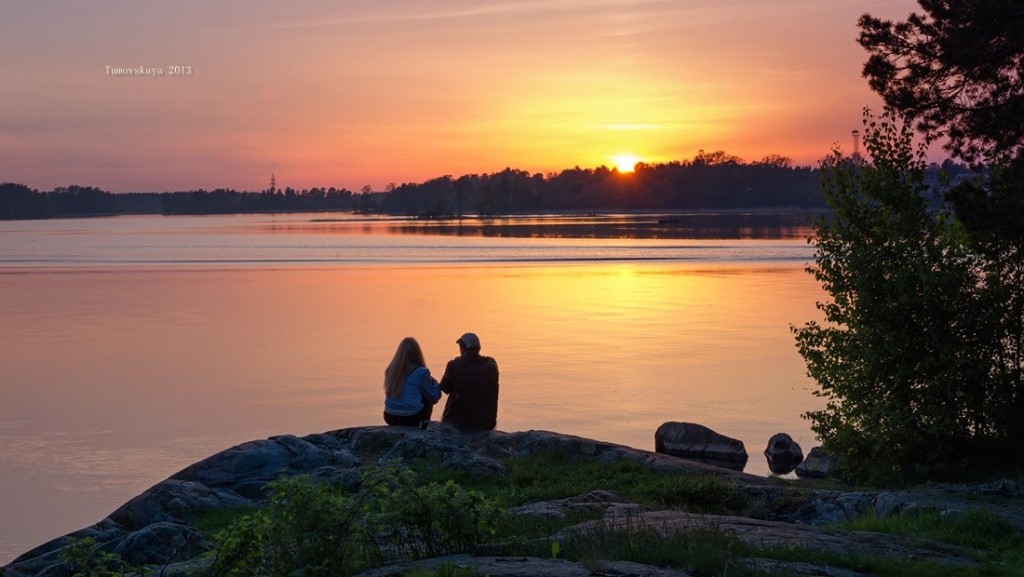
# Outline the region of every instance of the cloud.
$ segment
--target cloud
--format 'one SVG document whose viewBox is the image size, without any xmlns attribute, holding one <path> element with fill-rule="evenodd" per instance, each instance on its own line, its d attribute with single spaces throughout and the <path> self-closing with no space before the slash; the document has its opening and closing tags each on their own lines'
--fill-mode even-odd
<svg viewBox="0 0 1024 577">
<path fill-rule="evenodd" d="M 391 25 L 408 23 L 454 22 L 459 20 L 524 15 L 539 19 L 549 17 L 553 14 L 580 11 L 584 14 L 592 14 L 607 8 L 637 8 L 672 5 L 666 0 L 557 0 L 551 1 L 473 3 L 472 5 L 443 7 L 435 10 L 422 10 L 422 4 L 414 4 L 415 9 L 402 8 L 391 10 L 379 10 L 372 12 L 329 18 L 307 19 L 289 22 L 258 25 L 259 29 L 283 30 L 290 29 L 342 27 L 371 24 L 380 25 Z"/>
</svg>

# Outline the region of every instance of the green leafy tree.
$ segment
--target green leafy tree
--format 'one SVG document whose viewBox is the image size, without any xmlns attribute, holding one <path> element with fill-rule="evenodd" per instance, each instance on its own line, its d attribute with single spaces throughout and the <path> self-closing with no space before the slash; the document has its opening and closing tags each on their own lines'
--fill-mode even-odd
<svg viewBox="0 0 1024 577">
<path fill-rule="evenodd" d="M 959 221 L 963 225 L 972 250 L 983 257 L 978 266 L 979 281 L 987 287 L 988 305 L 995 314 L 990 326 L 990 337 L 985 344 L 987 352 L 994 362 L 988 377 L 1000 391 L 999 421 L 1016 423 L 1014 429 L 1008 432 L 1007 444 L 1024 440 L 1024 368 L 1024 157 L 1001 164 L 990 165 L 983 178 L 963 182 L 952 188 L 947 195 Z"/>
<path fill-rule="evenodd" d="M 1019 424 L 1009 436 L 1024 441 L 1024 374 L 1024 32 L 1024 4 L 1016 0 L 918 0 L 923 12 L 910 14 L 905 21 L 890 22 L 866 14 L 860 18 L 860 43 L 870 54 L 863 71 L 872 88 L 881 95 L 889 106 L 917 122 L 917 127 L 932 137 L 947 136 L 947 149 L 956 156 L 979 166 L 979 177 L 955 185 L 946 196 L 964 230 L 972 250 L 983 257 L 977 268 L 978 281 L 987 287 L 988 306 L 1000 314 L 991 323 L 985 348 L 993 362 L 988 377 L 1000 391 L 999 413 L 1016 414 Z M 1009 419 L 1006 415 L 996 417 L 1000 422 Z"/>
<path fill-rule="evenodd" d="M 999 391 L 989 378 L 992 360 L 987 343 L 992 328 L 991 297 L 978 281 L 979 257 L 969 249 L 958 224 L 946 213 L 929 211 L 929 192 L 924 181 L 924 148 L 913 146 L 913 130 L 888 110 L 879 120 L 865 112 L 865 143 L 871 163 L 844 157 L 837 151 L 822 162 L 823 192 L 834 217 L 816 225 L 814 274 L 832 299 L 818 305 L 826 321 L 794 328 L 798 348 L 827 403 L 823 409 L 805 414 L 826 448 L 842 457 L 850 477 L 914 477 L 949 473 L 963 464 L 963 455 L 1000 437 L 1010 423 L 994 420 Z"/>
</svg>

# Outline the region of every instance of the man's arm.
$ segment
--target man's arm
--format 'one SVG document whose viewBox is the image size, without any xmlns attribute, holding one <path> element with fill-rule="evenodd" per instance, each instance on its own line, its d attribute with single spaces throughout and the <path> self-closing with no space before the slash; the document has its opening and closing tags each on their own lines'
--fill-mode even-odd
<svg viewBox="0 0 1024 577">
<path fill-rule="evenodd" d="M 451 394 L 454 389 L 453 377 L 454 371 L 454 360 L 447 362 L 445 371 L 439 384 L 440 390 L 447 394 Z"/>
</svg>

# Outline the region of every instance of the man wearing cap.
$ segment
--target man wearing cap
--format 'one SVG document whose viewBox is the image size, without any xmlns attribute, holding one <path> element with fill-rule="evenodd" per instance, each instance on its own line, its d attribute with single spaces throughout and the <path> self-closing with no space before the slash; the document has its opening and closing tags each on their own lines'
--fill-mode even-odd
<svg viewBox="0 0 1024 577">
<path fill-rule="evenodd" d="M 448 397 L 442 418 L 442 423 L 449 424 L 466 431 L 487 431 L 495 429 L 496 423 L 499 383 L 499 373 L 496 361 L 490 357 L 480 355 L 480 340 L 474 333 L 466 333 L 456 341 L 459 346 L 460 356 L 449 361 L 440 382 L 440 388 Z"/>
</svg>

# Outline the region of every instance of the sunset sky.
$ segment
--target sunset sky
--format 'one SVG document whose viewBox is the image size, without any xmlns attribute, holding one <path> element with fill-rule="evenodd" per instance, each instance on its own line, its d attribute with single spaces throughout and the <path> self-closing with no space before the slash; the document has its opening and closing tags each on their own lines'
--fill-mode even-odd
<svg viewBox="0 0 1024 577">
<path fill-rule="evenodd" d="M 0 3 L 0 182 L 18 182 L 43 190 L 71 184 L 90 185 L 117 192 L 229 188 L 252 190 L 266 189 L 274 172 L 279 187 L 383 188 L 387 183 L 420 182 L 440 175 L 493 172 L 509 167 L 543 173 L 574 167 L 614 166 L 616 156 L 630 155 L 646 162 L 692 159 L 701 150 L 723 150 L 751 162 L 772 153 L 790 156 L 799 164 L 813 164 L 837 143 L 848 151 L 864 105 L 880 106 L 859 73 L 866 54 L 855 42 L 857 17 L 864 12 L 901 19 L 918 6 L 911 0 L 361 0 L 357 1 L 181 0 L 175 2 L 6 0 Z M 164 76 L 127 76 L 107 72 L 138 67 L 161 70 Z M 173 66 L 190 67 L 191 76 L 170 76 Z"/>
</svg>

